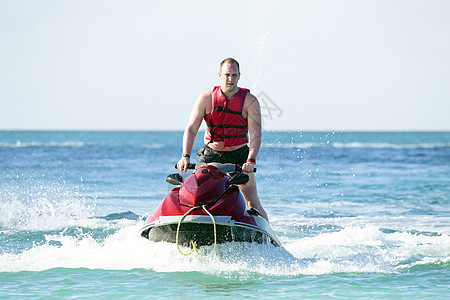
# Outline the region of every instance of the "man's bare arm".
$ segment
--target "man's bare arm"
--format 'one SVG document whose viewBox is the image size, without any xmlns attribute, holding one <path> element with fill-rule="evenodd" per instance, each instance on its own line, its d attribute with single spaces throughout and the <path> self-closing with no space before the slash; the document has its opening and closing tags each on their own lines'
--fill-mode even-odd
<svg viewBox="0 0 450 300">
<path fill-rule="evenodd" d="M 248 158 L 252 158 L 256 160 L 258 154 L 260 149 L 261 143 L 262 132 L 261 117 L 261 112 L 259 103 L 256 97 L 250 94 L 247 97 L 246 101 L 248 101 L 247 106 L 247 115 L 248 127 L 250 138 L 249 149 L 249 153 Z M 253 168 L 253 164 L 252 166 L 246 166 L 249 164 L 247 163 L 243 166 L 245 171 L 249 171 L 250 173 Z"/>
<path fill-rule="evenodd" d="M 206 92 L 201 95 L 198 98 L 191 113 L 190 117 L 184 132 L 183 139 L 183 154 L 186 154 L 190 155 L 193 147 L 194 141 L 206 111 L 207 102 L 211 97 L 211 92 Z M 182 157 L 178 163 L 178 167 L 182 172 L 186 172 L 187 168 L 187 165 L 190 161 L 189 157 Z"/>
</svg>

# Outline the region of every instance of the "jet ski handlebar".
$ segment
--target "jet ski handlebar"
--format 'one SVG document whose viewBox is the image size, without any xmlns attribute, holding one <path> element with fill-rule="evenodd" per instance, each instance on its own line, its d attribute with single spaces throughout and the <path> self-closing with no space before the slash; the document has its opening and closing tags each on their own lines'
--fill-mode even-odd
<svg viewBox="0 0 450 300">
<path fill-rule="evenodd" d="M 242 172 L 242 167 L 240 165 L 236 164 L 235 167 L 235 171 L 240 172 Z M 257 168 L 253 168 L 253 172 L 254 174 L 257 170 Z"/>
<path fill-rule="evenodd" d="M 242 168 L 240 165 L 236 164 L 227 164 L 213 163 L 209 163 L 219 168 L 222 171 L 226 173 L 235 171 L 238 172 L 242 172 Z M 189 163 L 187 167 L 187 169 L 194 169 L 196 168 L 196 164 L 192 163 Z M 257 170 L 257 168 L 254 168 L 253 170 L 254 174 Z M 175 164 L 175 169 L 177 169 L 177 164 Z"/>
<path fill-rule="evenodd" d="M 195 163 L 193 164 L 194 163 L 189 163 L 187 167 L 187 169 L 195 169 L 196 164 Z M 177 164 L 175 164 L 175 168 L 177 169 Z"/>
</svg>

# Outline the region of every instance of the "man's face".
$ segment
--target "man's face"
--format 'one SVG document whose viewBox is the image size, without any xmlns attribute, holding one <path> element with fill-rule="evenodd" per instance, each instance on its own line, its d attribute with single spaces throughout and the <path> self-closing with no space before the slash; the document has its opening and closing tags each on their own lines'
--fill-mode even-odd
<svg viewBox="0 0 450 300">
<path fill-rule="evenodd" d="M 240 73 L 239 73 L 237 65 L 234 63 L 224 63 L 219 74 L 219 76 L 221 80 L 221 87 L 223 92 L 230 92 L 234 91 L 237 87 L 237 84 L 240 77 Z"/>
</svg>

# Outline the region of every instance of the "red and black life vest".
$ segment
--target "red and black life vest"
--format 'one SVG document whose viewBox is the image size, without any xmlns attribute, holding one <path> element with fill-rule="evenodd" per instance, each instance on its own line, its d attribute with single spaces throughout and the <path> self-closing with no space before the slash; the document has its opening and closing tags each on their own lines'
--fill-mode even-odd
<svg viewBox="0 0 450 300">
<path fill-rule="evenodd" d="M 212 108 L 211 112 L 203 117 L 207 125 L 207 132 L 206 130 L 205 138 L 211 142 L 220 141 L 224 141 L 224 146 L 234 146 L 248 143 L 248 121 L 242 117 L 242 113 L 244 102 L 249 89 L 239 88 L 240 89 L 229 101 L 223 93 L 220 86 L 214 86 L 212 93 Z"/>
</svg>

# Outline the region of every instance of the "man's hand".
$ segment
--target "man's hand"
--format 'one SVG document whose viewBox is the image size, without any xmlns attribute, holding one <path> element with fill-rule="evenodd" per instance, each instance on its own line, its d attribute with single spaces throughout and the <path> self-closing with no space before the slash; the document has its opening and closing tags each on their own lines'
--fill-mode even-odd
<svg viewBox="0 0 450 300">
<path fill-rule="evenodd" d="M 242 172 L 245 173 L 252 173 L 254 168 L 254 163 L 250 162 L 246 162 L 242 167 Z"/>
<path fill-rule="evenodd" d="M 188 164 L 190 163 L 190 158 L 188 157 L 182 157 L 177 164 L 178 171 L 179 169 L 181 173 L 185 173 L 186 172 L 188 168 Z"/>
</svg>

